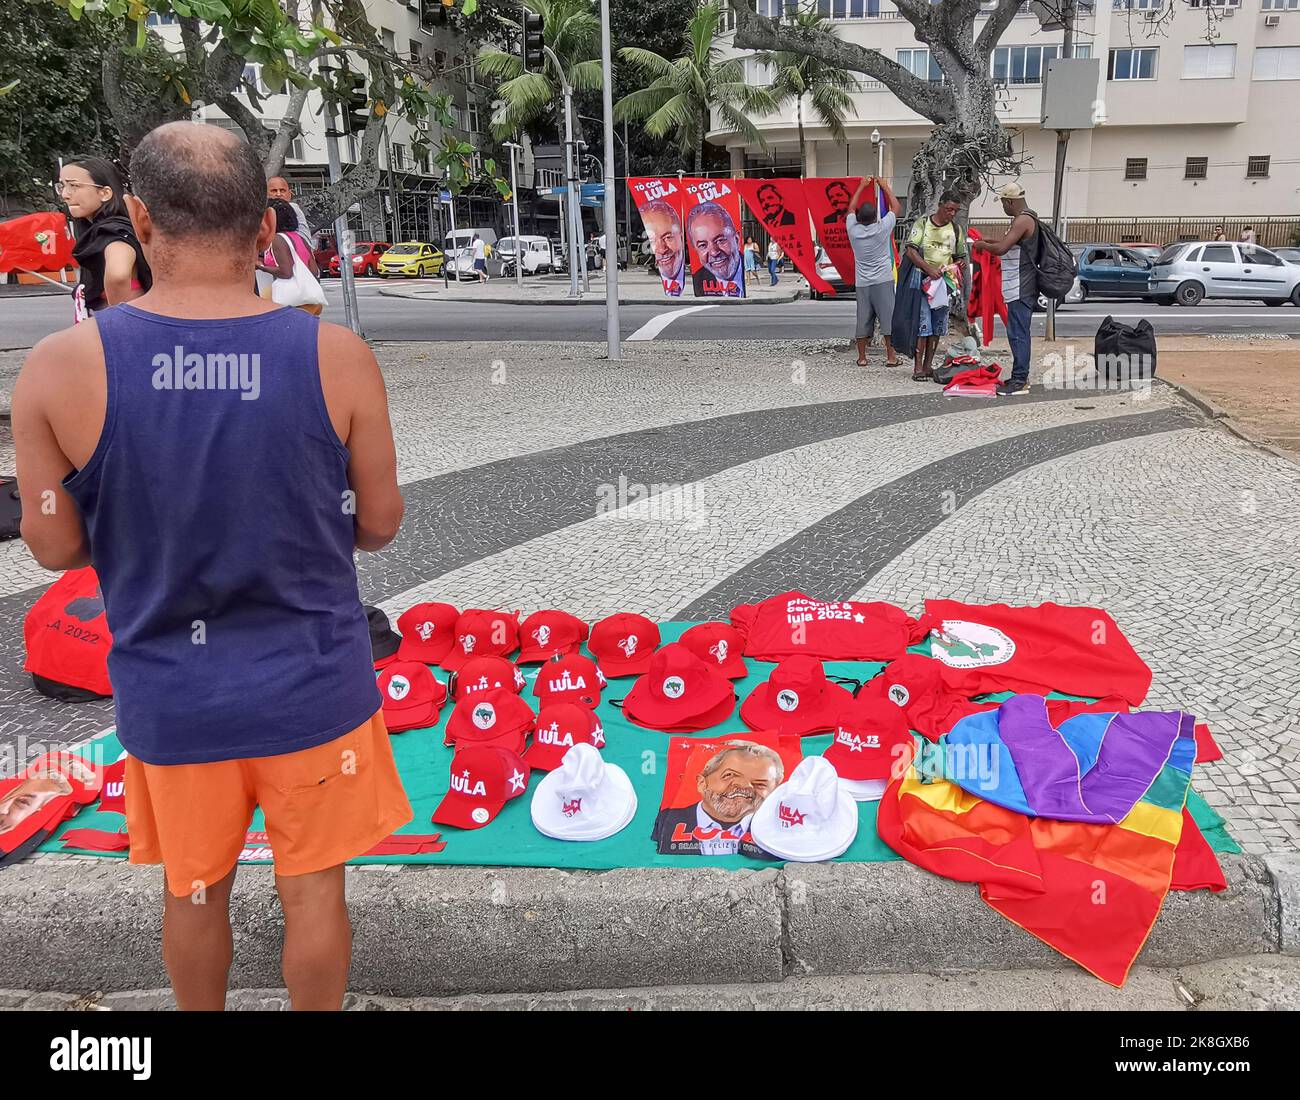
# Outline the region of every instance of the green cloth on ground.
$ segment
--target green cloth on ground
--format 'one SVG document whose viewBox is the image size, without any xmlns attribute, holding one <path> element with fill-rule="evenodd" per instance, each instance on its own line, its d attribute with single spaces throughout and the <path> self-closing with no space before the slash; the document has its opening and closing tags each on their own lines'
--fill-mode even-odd
<svg viewBox="0 0 1300 1100">
<path fill-rule="evenodd" d="M 480 830 L 464 830 L 430 823 L 430 817 L 448 789 L 452 748 L 443 745 L 443 730 L 453 707 L 443 706 L 438 726 L 391 735 L 394 756 L 415 816 L 399 833 L 440 834 L 446 849 L 436 853 L 363 857 L 351 862 L 543 867 L 602 870 L 624 867 L 711 866 L 735 869 L 781 866 L 781 861 L 758 860 L 743 856 L 660 855 L 650 836 L 663 793 L 668 743 L 671 736 L 631 724 L 614 703 L 625 698 L 636 678 L 610 680 L 598 709 L 606 740 L 603 759 L 624 769 L 633 783 L 639 804 L 632 823 L 615 836 L 596 842 L 566 842 L 542 836 L 532 825 L 529 809 L 532 794 L 545 773 L 533 771 L 527 793 L 509 801 L 495 820 Z M 875 825 L 878 802 L 859 803 L 858 836 L 837 862 L 893 861 L 901 858 L 879 838 Z M 692 736 L 701 737 L 748 732 L 739 715 L 739 702 L 768 677 L 775 664 L 747 659 L 748 677 L 735 682 L 738 703 L 729 720 Z M 39 850 L 122 856 L 62 847 L 59 837 L 71 827 L 119 831 L 125 826 L 122 815 L 87 809 L 62 826 Z M 1223 820 L 1194 793 L 1187 804 L 1215 851 L 1240 851 L 1223 828 Z M 826 675 L 865 681 L 879 673 L 883 662 L 824 662 Z M 81 749 L 94 752 L 98 763 L 112 763 L 121 753 L 121 745 L 111 732 Z M 832 743 L 830 734 L 802 738 L 804 755 L 819 755 Z M 660 623 L 663 642 L 675 641 L 693 622 Z M 526 666 L 524 698 L 537 710 L 532 688 L 538 666 Z M 264 829 L 259 808 L 249 830 Z M 928 655 L 927 642 L 912 649 Z"/>
</svg>

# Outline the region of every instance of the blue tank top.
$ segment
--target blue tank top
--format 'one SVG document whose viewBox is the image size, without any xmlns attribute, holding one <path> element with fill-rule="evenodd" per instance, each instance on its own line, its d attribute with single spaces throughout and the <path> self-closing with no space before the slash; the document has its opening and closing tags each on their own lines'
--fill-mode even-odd
<svg viewBox="0 0 1300 1100">
<path fill-rule="evenodd" d="M 354 524 L 347 475 L 348 451 L 331 427 L 318 372 L 317 319 L 293 307 L 253 317 L 213 320 L 173 319 L 123 305 L 96 314 L 108 376 L 104 428 L 92 457 L 64 482 L 83 514 L 94 564 L 100 577 L 113 644 L 108 661 L 120 741 L 131 754 L 150 764 L 178 764 L 278 755 L 321 744 L 364 724 L 379 708 L 366 616 L 359 598 L 354 561 Z"/>
</svg>

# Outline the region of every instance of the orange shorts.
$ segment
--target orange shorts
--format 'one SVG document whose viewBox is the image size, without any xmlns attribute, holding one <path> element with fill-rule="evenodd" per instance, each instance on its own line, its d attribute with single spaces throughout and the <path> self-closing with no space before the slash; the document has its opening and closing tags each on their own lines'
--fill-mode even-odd
<svg viewBox="0 0 1300 1100">
<path fill-rule="evenodd" d="M 223 879 L 235 866 L 256 806 L 261 806 L 277 875 L 295 876 L 327 869 L 362 854 L 412 820 L 413 814 L 395 765 L 382 713 L 378 711 L 368 722 L 341 737 L 318 746 L 278 756 L 194 764 L 151 765 L 127 756 L 125 791 L 127 827 L 130 838 L 130 863 L 164 864 L 169 891 L 180 898 Z"/>
</svg>

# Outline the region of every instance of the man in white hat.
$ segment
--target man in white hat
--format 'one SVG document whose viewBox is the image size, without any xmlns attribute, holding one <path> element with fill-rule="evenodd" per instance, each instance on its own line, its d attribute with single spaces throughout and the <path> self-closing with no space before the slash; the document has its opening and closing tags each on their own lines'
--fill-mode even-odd
<svg viewBox="0 0 1300 1100">
<path fill-rule="evenodd" d="M 1007 330 L 1012 352 L 1013 368 L 1010 380 L 998 386 L 999 396 L 1014 396 L 1028 393 L 1031 355 L 1031 327 L 1033 304 L 1037 297 L 1036 272 L 1031 258 L 1037 242 L 1037 217 L 1027 206 L 1024 187 L 1015 182 L 1004 185 L 996 191 L 1004 210 L 1013 220 L 1001 240 L 973 241 L 972 250 L 1001 257 L 1003 296 L 1007 306 Z"/>
</svg>

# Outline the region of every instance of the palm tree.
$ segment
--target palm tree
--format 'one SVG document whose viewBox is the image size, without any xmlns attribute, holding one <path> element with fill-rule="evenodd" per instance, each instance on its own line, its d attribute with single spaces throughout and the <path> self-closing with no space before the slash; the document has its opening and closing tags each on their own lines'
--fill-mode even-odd
<svg viewBox="0 0 1300 1100">
<path fill-rule="evenodd" d="M 485 46 L 477 56 L 477 68 L 486 75 L 505 78 L 498 88 L 500 104 L 490 121 L 491 133 L 499 140 L 509 139 L 531 124 L 548 115 L 562 98 L 562 82 L 557 62 L 575 92 L 599 90 L 602 85 L 601 65 L 599 60 L 600 22 L 590 0 L 526 0 L 524 8 L 543 17 L 543 37 L 547 49 L 542 71 L 525 72 L 520 55 Z"/>
<path fill-rule="evenodd" d="M 795 99 L 801 169 L 807 175 L 804 104 L 807 99 L 814 114 L 837 142 L 845 142 L 845 118 L 854 108 L 851 92 L 856 84 L 856 77 L 849 71 L 808 55 L 790 52 L 764 52 L 756 56 L 774 69 L 773 90 L 780 102 Z M 834 30 L 818 26 L 826 20 L 821 11 L 816 9 L 797 10 L 792 7 L 789 11 L 789 25 L 801 31 L 819 29 Z"/>
<path fill-rule="evenodd" d="M 746 112 L 769 113 L 777 108 L 777 97 L 767 89 L 753 87 L 746 82 L 742 59 L 721 60 L 717 40 L 721 12 L 717 0 L 702 4 L 688 25 L 681 55 L 672 60 L 646 49 L 628 47 L 620 50 L 619 55 L 647 85 L 621 98 L 615 108 L 615 118 L 643 122 L 646 132 L 654 138 L 672 138 L 683 155 L 693 154 L 695 174 L 702 172 L 705 137 L 711 126 L 711 112 L 716 109 L 723 125 L 755 145 L 767 145 Z"/>
</svg>

